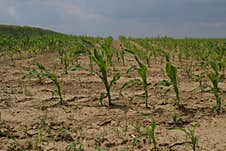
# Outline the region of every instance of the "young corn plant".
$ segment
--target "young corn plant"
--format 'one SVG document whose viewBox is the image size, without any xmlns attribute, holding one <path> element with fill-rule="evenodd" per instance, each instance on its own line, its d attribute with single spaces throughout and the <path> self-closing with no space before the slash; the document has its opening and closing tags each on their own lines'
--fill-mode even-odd
<svg viewBox="0 0 226 151">
<path fill-rule="evenodd" d="M 201 72 L 200 74 L 193 74 L 193 75 L 199 83 L 199 86 L 191 91 L 193 91 L 193 92 L 199 89 L 200 89 L 202 93 L 206 88 L 210 87 L 204 82 L 203 78 L 204 80 L 206 73 L 206 71 L 203 71 L 205 72 Z"/>
<path fill-rule="evenodd" d="M 36 64 L 39 69 L 41 70 L 41 74 L 43 77 L 47 77 L 49 79 L 53 82 L 56 88 L 56 90 L 60 100 L 60 104 L 64 104 L 64 101 L 62 95 L 62 91 L 60 83 L 58 81 L 56 74 L 49 72 L 45 67 L 45 66 L 39 63 Z"/>
<path fill-rule="evenodd" d="M 79 141 L 75 141 L 70 143 L 69 143 L 66 148 L 66 151 L 84 151 L 83 146 Z"/>
<path fill-rule="evenodd" d="M 148 83 L 147 81 L 148 69 L 145 65 L 141 63 L 139 59 L 135 56 L 135 58 L 139 66 L 138 70 L 137 68 L 138 72 L 138 73 L 142 80 L 143 90 L 144 88 L 145 95 L 144 100 L 145 98 L 145 106 L 147 109 L 148 105 Z"/>
<path fill-rule="evenodd" d="M 138 73 L 141 79 L 142 80 L 138 79 L 133 79 L 128 81 L 121 87 L 120 94 L 122 94 L 121 91 L 126 88 L 136 85 L 141 85 L 143 86 L 144 94 L 143 99 L 144 97 L 145 103 L 145 107 L 148 108 L 148 100 L 149 96 L 148 91 L 148 83 L 147 81 L 148 69 L 146 65 L 142 63 L 141 62 L 137 57 L 136 55 L 135 58 L 136 62 L 137 60 L 138 66 L 136 66 L 136 65 L 129 68 L 127 72 L 128 73 L 134 70 L 137 70 Z"/>
<path fill-rule="evenodd" d="M 64 72 L 66 74 L 68 74 L 69 63 L 70 61 L 69 62 L 69 57 L 66 52 L 62 57 L 63 57 L 62 60 L 63 58 Z"/>
<path fill-rule="evenodd" d="M 82 68 L 81 67 L 78 61 L 78 57 L 84 55 L 88 54 L 86 53 L 88 52 L 86 47 L 81 43 L 77 43 L 75 47 L 76 48 L 73 48 L 70 52 L 70 57 L 73 58 L 74 62 L 75 60 L 75 65 L 74 65 L 69 69 L 74 70 L 78 69 L 78 67 Z"/>
<path fill-rule="evenodd" d="M 172 115 L 172 120 L 174 125 L 177 126 L 182 125 L 184 122 L 181 116 L 180 115 L 175 113 L 175 114 Z"/>
<path fill-rule="evenodd" d="M 198 137 L 195 132 L 196 129 L 200 126 L 199 123 L 196 123 L 193 127 L 188 129 L 182 128 L 171 128 L 171 130 L 178 130 L 184 132 L 184 133 L 187 139 L 188 137 L 189 141 L 188 143 L 191 145 L 193 151 L 196 151 L 198 147 Z"/>
<path fill-rule="evenodd" d="M 153 143 L 154 148 L 152 148 L 156 151 L 158 150 L 157 145 L 156 137 L 155 134 L 155 130 L 157 126 L 156 122 L 154 120 L 151 124 L 151 126 L 146 127 L 146 137 L 148 138 L 150 143 Z"/>
<path fill-rule="evenodd" d="M 44 78 L 43 72 L 41 70 L 40 72 L 33 68 L 28 71 L 28 75 L 34 77 L 38 78 L 38 83 L 40 83 L 41 84 Z"/>
<path fill-rule="evenodd" d="M 218 85 L 221 79 L 220 80 L 219 73 L 219 69 L 215 62 L 210 62 L 211 66 L 213 70 L 214 71 L 210 71 L 208 74 L 208 76 L 210 80 L 212 83 L 212 90 L 215 96 L 216 100 L 216 109 L 219 114 L 222 110 L 222 100 L 219 93 L 219 89 Z"/>
<path fill-rule="evenodd" d="M 101 95 L 100 102 L 102 106 L 103 104 L 102 105 L 102 100 L 106 95 L 108 98 L 108 102 L 109 106 L 113 105 L 112 103 L 111 92 L 111 88 L 115 82 L 119 80 L 120 79 L 120 75 L 121 74 L 117 73 L 114 75 L 112 80 L 110 81 L 108 80 L 109 66 L 108 62 L 104 57 L 101 51 L 99 53 L 95 48 L 94 50 L 94 55 L 93 59 L 97 66 L 98 66 L 99 70 L 100 71 L 94 73 L 102 80 L 102 81 L 105 87 L 106 91 L 106 93 L 102 93 Z"/>
<path fill-rule="evenodd" d="M 176 98 L 177 100 L 176 105 L 179 105 L 180 103 L 180 99 L 178 87 L 177 76 L 177 71 L 176 67 L 172 65 L 169 58 L 169 54 L 166 54 L 165 59 L 166 57 L 166 68 L 165 66 L 166 73 L 170 80 L 170 83 L 173 85 L 174 91 L 176 94 Z"/>
</svg>

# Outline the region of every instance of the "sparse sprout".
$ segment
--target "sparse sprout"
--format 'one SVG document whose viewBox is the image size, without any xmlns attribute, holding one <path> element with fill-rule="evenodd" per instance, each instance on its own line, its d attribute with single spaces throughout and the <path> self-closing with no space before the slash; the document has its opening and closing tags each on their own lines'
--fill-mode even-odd
<svg viewBox="0 0 226 151">
<path fill-rule="evenodd" d="M 193 127 L 188 129 L 182 128 L 178 127 L 180 128 L 171 128 L 171 130 L 178 130 L 184 132 L 185 136 L 191 141 L 187 142 L 191 145 L 193 151 L 196 151 L 198 147 L 198 136 L 196 134 L 196 130 L 199 126 L 200 127 L 199 123 L 196 123 Z"/>
<path fill-rule="evenodd" d="M 153 144 L 154 146 L 154 150 L 157 151 L 158 147 L 157 149 L 157 143 L 155 134 L 155 130 L 157 125 L 155 121 L 153 120 L 151 124 L 151 126 L 146 127 L 146 135 L 149 140 L 149 142 Z"/>
<path fill-rule="evenodd" d="M 42 84 L 42 81 L 44 78 L 42 71 L 39 72 L 35 69 L 33 68 L 29 70 L 28 73 L 30 76 L 38 78 L 40 84 L 41 82 Z"/>
<path fill-rule="evenodd" d="M 42 77 L 46 77 L 52 81 L 56 87 L 57 91 L 58 96 L 59 94 L 60 104 L 64 104 L 64 99 L 63 101 L 61 86 L 59 82 L 58 81 L 56 74 L 49 72 L 42 64 L 38 63 L 36 64 L 37 66 L 41 71 L 39 74 L 41 74 Z"/>
<path fill-rule="evenodd" d="M 83 145 L 78 141 L 74 141 L 70 143 L 69 143 L 66 148 L 66 151 L 83 151 Z"/>
</svg>

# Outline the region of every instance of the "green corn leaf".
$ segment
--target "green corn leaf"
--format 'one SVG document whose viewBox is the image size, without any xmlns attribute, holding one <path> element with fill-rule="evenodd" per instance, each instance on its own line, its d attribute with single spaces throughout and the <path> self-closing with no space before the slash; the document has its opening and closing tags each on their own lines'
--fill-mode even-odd
<svg viewBox="0 0 226 151">
<path fill-rule="evenodd" d="M 39 73 L 36 69 L 33 68 L 29 70 L 28 73 L 28 74 L 32 76 L 36 76 L 40 74 Z"/>
<path fill-rule="evenodd" d="M 137 66 L 135 65 L 131 66 L 126 72 L 127 74 L 135 70 L 137 70 Z"/>
<path fill-rule="evenodd" d="M 166 80 L 163 80 L 158 82 L 153 86 L 168 86 L 172 85 L 172 83 Z"/>
<path fill-rule="evenodd" d="M 144 113 L 142 112 L 139 114 L 145 117 L 150 117 L 151 115 L 151 113 Z"/>
<path fill-rule="evenodd" d="M 70 70 L 72 70 L 73 71 L 85 69 L 79 64 L 76 65 L 72 66 L 71 65 Z"/>
<path fill-rule="evenodd" d="M 177 70 L 170 62 L 167 62 L 166 67 L 167 76 L 171 79 L 172 82 L 176 82 Z"/>
<path fill-rule="evenodd" d="M 164 55 L 167 62 L 171 61 L 170 60 L 170 56 L 168 52 L 162 51 L 162 52 Z"/>
<path fill-rule="evenodd" d="M 104 64 L 103 55 L 100 53 L 95 49 L 94 50 L 94 55 L 96 60 L 100 62 L 103 62 Z"/>
<path fill-rule="evenodd" d="M 132 50 L 128 49 L 124 49 L 125 51 L 129 53 L 134 55 L 136 53 Z"/>
<path fill-rule="evenodd" d="M 72 51 L 71 49 L 71 54 L 75 56 L 77 56 L 82 55 L 87 53 L 87 51 L 85 50 L 79 50 L 73 49 Z"/>
<path fill-rule="evenodd" d="M 218 89 L 218 81 L 219 83 L 218 79 L 217 75 L 216 75 L 212 72 L 211 71 L 208 75 L 208 76 L 212 83 L 214 87 L 214 89 Z"/>
<path fill-rule="evenodd" d="M 95 47 L 93 43 L 87 40 L 83 39 L 82 38 L 82 43 L 86 45 L 84 46 L 87 46 L 89 48 Z"/>
<path fill-rule="evenodd" d="M 164 95 L 166 95 L 169 91 L 170 93 L 170 88 L 169 88 L 164 91 Z"/>
<path fill-rule="evenodd" d="M 144 82 L 146 81 L 146 78 L 148 71 L 147 67 L 143 64 L 141 63 L 139 59 L 135 56 L 135 58 L 138 63 L 140 68 L 138 68 L 138 72 Z"/>
<path fill-rule="evenodd" d="M 46 69 L 42 64 L 38 63 L 36 63 L 37 67 L 41 70 L 46 71 Z"/>
<path fill-rule="evenodd" d="M 110 83 L 109 87 L 111 87 L 115 82 L 119 80 L 121 76 L 120 73 L 116 73 L 113 78 L 111 82 Z"/>
<path fill-rule="evenodd" d="M 218 66 L 215 62 L 211 61 L 209 62 L 212 68 L 215 72 L 218 77 L 219 74 L 219 70 Z"/>
<path fill-rule="evenodd" d="M 153 131 L 154 131 L 157 125 L 155 121 L 153 119 L 151 126 Z"/>
<path fill-rule="evenodd" d="M 135 58 L 135 59 L 140 67 L 143 66 L 143 65 L 137 57 L 136 55 Z"/>
<path fill-rule="evenodd" d="M 101 72 L 106 71 L 107 71 L 107 65 L 105 61 L 103 59 L 103 55 L 100 53 L 95 49 L 94 50 L 94 56 L 95 56 L 94 60 L 101 70 Z"/>
<path fill-rule="evenodd" d="M 143 83 L 138 79 L 134 79 L 130 80 L 124 83 L 122 87 L 121 86 L 121 90 L 124 89 L 131 87 L 135 85 L 140 85 Z"/>
</svg>

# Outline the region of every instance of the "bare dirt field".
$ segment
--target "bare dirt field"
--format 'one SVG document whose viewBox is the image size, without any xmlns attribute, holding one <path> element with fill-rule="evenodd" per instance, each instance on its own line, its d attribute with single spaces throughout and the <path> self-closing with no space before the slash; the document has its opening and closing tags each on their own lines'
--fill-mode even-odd
<svg viewBox="0 0 226 151">
<path fill-rule="evenodd" d="M 182 119 L 179 125 L 189 129 L 197 122 L 201 125 L 196 129 L 196 133 L 199 139 L 199 151 L 226 151 L 226 113 L 225 108 L 221 114 L 216 114 L 213 110 L 215 103 L 215 98 L 213 94 L 210 90 L 200 91 L 191 91 L 198 86 L 198 82 L 190 80 L 184 72 L 179 68 L 179 89 L 183 108 L 179 109 L 173 105 L 176 98 L 173 90 L 163 96 L 166 87 L 153 87 L 157 82 L 168 78 L 164 75 L 165 64 L 160 65 L 160 60 L 152 61 L 149 71 L 148 81 L 149 83 L 149 108 L 145 108 L 145 104 L 143 100 L 136 96 L 143 93 L 142 86 L 137 86 L 122 90 L 123 96 L 119 95 L 120 88 L 127 80 L 135 78 L 139 78 L 136 71 L 128 75 L 126 71 L 130 66 L 136 64 L 133 57 L 126 53 L 125 67 L 121 64 L 116 65 L 114 72 L 121 72 L 121 78 L 112 88 L 112 97 L 114 105 L 112 107 L 100 106 L 99 99 L 100 93 L 105 91 L 104 86 L 98 77 L 84 70 L 75 71 L 71 71 L 67 74 L 63 74 L 56 52 L 47 52 L 33 56 L 15 60 L 15 66 L 10 66 L 10 60 L 1 61 L 0 66 L 0 110 L 1 114 L 0 137 L 0 150 L 7 150 L 11 151 L 18 150 L 40 150 L 51 151 L 55 150 L 64 151 L 71 142 L 79 142 L 77 146 L 82 145 L 83 149 L 88 151 L 99 150 L 119 151 L 126 150 L 138 150 L 147 151 L 153 149 L 153 144 L 150 144 L 145 137 L 138 137 L 140 133 L 145 132 L 145 126 L 150 126 L 154 119 L 158 125 L 155 133 L 159 150 L 163 151 L 167 150 L 186 151 L 192 150 L 183 132 L 176 130 L 168 130 L 175 125 L 171 117 L 177 113 Z M 54 92 L 55 88 L 53 84 L 50 80 L 46 79 L 40 84 L 37 78 L 29 77 L 27 73 L 29 68 L 35 68 L 36 61 L 42 63 L 49 69 L 55 71 L 62 86 L 63 97 L 67 105 L 62 105 L 58 104 L 59 99 Z M 88 57 L 82 55 L 78 60 L 84 68 L 88 66 Z M 226 83 L 222 83 L 218 86 L 225 94 L 226 88 Z M 175 60 L 174 64 L 179 67 L 179 63 Z M 226 96 L 222 95 L 224 105 Z M 107 105 L 107 98 L 105 98 L 103 103 Z"/>
</svg>

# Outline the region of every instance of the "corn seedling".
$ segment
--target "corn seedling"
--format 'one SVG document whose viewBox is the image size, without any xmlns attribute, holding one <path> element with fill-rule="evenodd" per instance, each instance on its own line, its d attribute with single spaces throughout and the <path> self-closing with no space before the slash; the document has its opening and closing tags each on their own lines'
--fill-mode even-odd
<svg viewBox="0 0 226 151">
<path fill-rule="evenodd" d="M 124 137 L 124 135 L 122 131 L 118 128 L 112 128 L 113 133 L 115 133 L 117 138 L 119 139 L 123 139 Z"/>
<path fill-rule="evenodd" d="M 205 83 L 204 83 L 203 79 L 204 79 L 206 72 L 202 72 L 198 75 L 199 74 L 193 74 L 194 78 L 195 76 L 198 82 L 199 82 L 199 86 L 193 90 L 192 89 L 193 93 L 195 90 L 200 89 L 202 93 L 206 88 L 210 87 Z"/>
<path fill-rule="evenodd" d="M 176 94 L 177 101 L 176 105 L 179 105 L 180 101 L 178 86 L 177 79 L 177 71 L 176 67 L 172 65 L 169 58 L 169 54 L 166 53 L 165 56 L 167 62 L 166 65 L 165 69 L 166 71 L 167 76 L 170 78 L 170 83 L 173 85 L 174 91 Z"/>
<path fill-rule="evenodd" d="M 118 63 L 122 63 L 123 67 L 125 64 L 125 55 L 124 57 L 125 53 L 124 48 L 122 48 L 121 44 L 120 46 L 120 50 L 116 50 L 115 53 L 116 53 L 117 61 Z"/>
<path fill-rule="evenodd" d="M 148 138 L 150 144 L 151 142 L 154 146 L 154 150 L 158 150 L 157 145 L 156 137 L 155 134 L 155 130 L 157 125 L 155 121 L 152 121 L 151 126 L 146 127 L 145 131 L 146 130 L 145 136 Z"/>
<path fill-rule="evenodd" d="M 135 58 L 136 60 L 139 65 L 138 72 L 142 80 L 143 90 L 144 88 L 145 94 L 145 106 L 148 107 L 148 86 L 147 79 L 148 69 L 145 65 L 141 63 L 137 57 L 135 55 Z"/>
<path fill-rule="evenodd" d="M 69 58 L 66 52 L 62 57 L 63 61 L 64 69 L 64 73 L 67 74 L 68 74 L 69 62 Z"/>
<path fill-rule="evenodd" d="M 219 94 L 219 90 L 218 85 L 220 81 L 219 74 L 219 70 L 217 66 L 214 62 L 210 62 L 211 65 L 214 71 L 215 72 L 210 71 L 208 75 L 209 78 L 212 83 L 213 87 L 212 86 L 212 90 L 216 98 L 216 108 L 217 112 L 221 112 L 222 108 L 222 100 Z"/>
<path fill-rule="evenodd" d="M 30 75 L 30 76 L 38 78 L 39 83 L 42 83 L 42 81 L 44 78 L 43 72 L 41 70 L 40 72 L 33 68 L 28 71 L 28 75 Z"/>
<path fill-rule="evenodd" d="M 180 128 L 172 128 L 169 130 L 178 130 L 184 132 L 184 133 L 186 137 L 187 138 L 191 141 L 187 142 L 191 145 L 193 151 L 196 151 L 198 147 L 198 137 L 195 132 L 196 129 L 200 126 L 199 123 L 196 123 L 191 129 L 189 128 L 190 129 Z"/>
<path fill-rule="evenodd" d="M 40 128 L 39 130 L 38 128 L 38 133 L 35 139 L 34 148 L 36 150 L 40 150 L 41 148 L 40 144 L 42 141 L 43 134 L 43 130 Z"/>
<path fill-rule="evenodd" d="M 122 92 L 121 94 L 122 89 L 124 89 L 134 85 L 141 85 L 143 86 L 144 94 L 145 106 L 147 109 L 148 105 L 148 85 L 147 78 L 148 72 L 148 68 L 135 56 L 135 60 L 136 60 L 138 64 L 138 68 L 137 66 L 133 66 L 128 69 L 127 72 L 128 73 L 134 70 L 137 70 L 139 75 L 141 79 L 142 80 L 136 79 L 130 80 L 125 83 L 124 84 L 121 88 L 120 93 L 122 96 Z"/>
<path fill-rule="evenodd" d="M 141 124 L 137 122 L 136 122 L 132 125 L 134 129 L 135 129 L 137 133 L 141 133 Z"/>
<path fill-rule="evenodd" d="M 79 63 L 78 64 L 78 60 L 77 57 L 87 53 L 87 51 L 80 45 L 76 47 L 76 49 L 71 50 L 70 54 L 74 59 L 76 62 L 76 64 L 70 67 L 70 70 L 74 71 L 75 70 L 79 70 L 83 69 Z"/>
<path fill-rule="evenodd" d="M 112 104 L 111 91 L 110 91 L 112 86 L 113 86 L 114 83 L 120 79 L 120 75 L 121 74 L 117 73 L 114 75 L 112 80 L 110 81 L 108 81 L 108 77 L 109 67 L 108 62 L 105 60 L 103 55 L 102 52 L 98 52 L 95 48 L 94 52 L 94 56 L 93 59 L 96 64 L 99 68 L 99 72 L 95 72 L 96 76 L 97 74 L 100 79 L 101 79 L 104 84 L 106 91 L 106 93 L 105 94 L 101 94 L 101 99 L 103 99 L 105 95 L 106 96 L 108 97 L 108 102 L 110 107 Z"/>
<path fill-rule="evenodd" d="M 179 126 L 177 125 L 182 125 L 183 124 L 183 120 L 180 115 L 176 114 L 174 114 L 173 113 L 172 118 L 174 125 Z"/>
<path fill-rule="evenodd" d="M 56 74 L 49 72 L 42 64 L 38 63 L 36 64 L 37 66 L 41 71 L 43 77 L 46 77 L 52 81 L 56 87 L 57 93 L 60 99 L 60 104 L 64 104 L 63 98 L 62 96 L 62 92 L 60 84 L 58 81 Z"/>
<path fill-rule="evenodd" d="M 188 78 L 191 79 L 192 77 L 192 69 L 193 65 L 192 64 L 192 60 L 190 64 L 191 65 L 185 66 L 184 65 L 183 69 L 185 72 Z"/>
<path fill-rule="evenodd" d="M 69 143 L 66 148 L 66 151 L 83 151 L 83 146 L 79 141 L 75 141 L 70 143 Z"/>
</svg>

